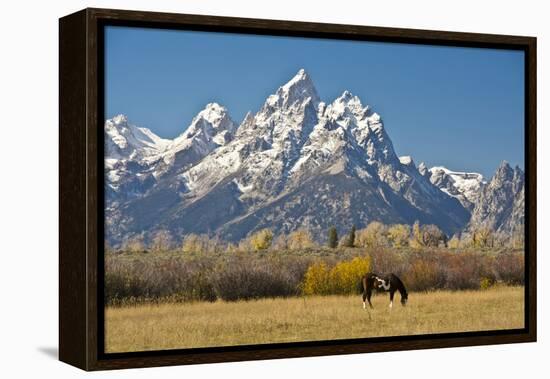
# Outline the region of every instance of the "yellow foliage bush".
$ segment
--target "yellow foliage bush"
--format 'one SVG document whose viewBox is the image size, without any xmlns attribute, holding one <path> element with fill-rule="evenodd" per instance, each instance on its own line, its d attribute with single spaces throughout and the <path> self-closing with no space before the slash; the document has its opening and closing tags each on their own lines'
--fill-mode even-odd
<svg viewBox="0 0 550 379">
<path fill-rule="evenodd" d="M 325 295 L 330 293 L 329 282 L 330 272 L 325 262 L 319 262 L 313 264 L 309 266 L 304 277 L 302 289 L 304 295 Z"/>
<path fill-rule="evenodd" d="M 369 272 L 371 267 L 370 257 L 356 257 L 349 261 L 344 261 L 337 264 L 330 272 L 331 293 L 336 294 L 352 294 L 357 292 L 362 276 Z"/>
<path fill-rule="evenodd" d="M 350 294 L 356 293 L 359 289 L 362 276 L 369 272 L 371 268 L 371 261 L 370 257 L 356 257 L 349 261 L 343 261 L 337 264 L 330 270 L 324 262 L 314 264 L 309 267 L 305 275 L 302 288 L 304 295 Z"/>
<path fill-rule="evenodd" d="M 495 282 L 493 278 L 485 277 L 483 277 L 480 282 L 480 289 L 485 290 L 489 289 L 491 287 L 495 284 Z"/>
</svg>

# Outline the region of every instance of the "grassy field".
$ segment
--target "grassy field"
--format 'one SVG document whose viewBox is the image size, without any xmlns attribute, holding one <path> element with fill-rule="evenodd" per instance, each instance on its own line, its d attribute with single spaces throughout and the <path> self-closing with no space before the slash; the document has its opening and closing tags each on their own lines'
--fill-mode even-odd
<svg viewBox="0 0 550 379">
<path fill-rule="evenodd" d="M 399 294 L 392 310 L 388 308 L 389 296 L 380 294 L 373 299 L 374 310 L 363 310 L 360 296 L 337 296 L 265 299 L 256 301 L 180 303 L 121 307 L 110 307 L 106 309 L 105 323 L 106 352 L 118 352 L 217 346 L 370 337 L 522 328 L 524 324 L 524 287 L 496 287 L 482 291 L 441 291 L 410 294 L 408 306 L 402 307 L 399 303 Z"/>
</svg>

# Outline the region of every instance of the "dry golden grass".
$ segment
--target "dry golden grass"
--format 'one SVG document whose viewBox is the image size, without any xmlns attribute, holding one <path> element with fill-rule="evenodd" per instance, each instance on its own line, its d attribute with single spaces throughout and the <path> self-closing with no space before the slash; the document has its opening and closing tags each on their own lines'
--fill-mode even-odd
<svg viewBox="0 0 550 379">
<path fill-rule="evenodd" d="M 483 291 L 439 291 L 427 293 L 411 293 L 407 307 L 400 306 L 398 293 L 392 310 L 388 309 L 389 297 L 381 294 L 373 298 L 374 310 L 363 310 L 360 296 L 336 296 L 278 299 L 267 299 L 252 301 L 147 305 L 107 308 L 105 320 L 106 328 L 106 352 L 121 352 L 216 346 L 356 338 L 369 337 L 508 329 L 522 328 L 524 324 L 524 287 L 498 287 Z"/>
</svg>

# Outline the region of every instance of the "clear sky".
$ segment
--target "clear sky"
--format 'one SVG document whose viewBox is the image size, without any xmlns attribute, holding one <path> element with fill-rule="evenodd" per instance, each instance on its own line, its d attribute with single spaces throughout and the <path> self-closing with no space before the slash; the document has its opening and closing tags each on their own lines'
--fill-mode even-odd
<svg viewBox="0 0 550 379">
<path fill-rule="evenodd" d="M 329 103 L 347 89 L 380 114 L 398 155 L 411 155 L 417 164 L 424 160 L 429 166 L 442 165 L 454 170 L 477 171 L 489 178 L 503 159 L 524 168 L 524 57 L 521 51 L 429 46 L 351 41 L 179 31 L 108 26 L 105 33 L 106 118 L 123 112 L 134 125 L 147 127 L 163 138 L 172 138 L 182 133 L 197 113 L 209 102 L 217 102 L 225 106 L 234 120 L 240 124 L 247 111 L 257 112 L 266 98 L 303 68 L 309 73 L 322 100 Z"/>
</svg>

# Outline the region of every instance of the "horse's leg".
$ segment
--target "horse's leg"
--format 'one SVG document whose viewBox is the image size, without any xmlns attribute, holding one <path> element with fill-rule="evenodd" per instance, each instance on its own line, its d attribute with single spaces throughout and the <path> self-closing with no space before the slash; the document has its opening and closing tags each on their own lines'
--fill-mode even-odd
<svg viewBox="0 0 550 379">
<path fill-rule="evenodd" d="M 373 309 L 373 304 L 372 306 L 371 300 L 372 290 L 369 289 L 367 292 L 366 296 L 367 298 L 368 303 L 371 309 Z"/>
<path fill-rule="evenodd" d="M 362 295 L 363 305 L 363 309 L 367 308 L 366 307 L 366 303 L 365 302 L 367 295 L 368 286 L 367 279 L 368 278 L 364 277 L 362 279 L 362 285 L 363 291 Z"/>
<path fill-rule="evenodd" d="M 390 290 L 390 301 L 389 308 L 391 309 L 393 306 L 393 297 L 394 299 L 395 290 Z"/>
<path fill-rule="evenodd" d="M 363 293 L 362 297 L 363 299 L 363 309 L 366 309 L 366 301 L 368 301 L 368 303 L 371 309 L 373 309 L 373 307 L 371 303 L 371 291 L 369 290 L 365 290 Z"/>
</svg>

